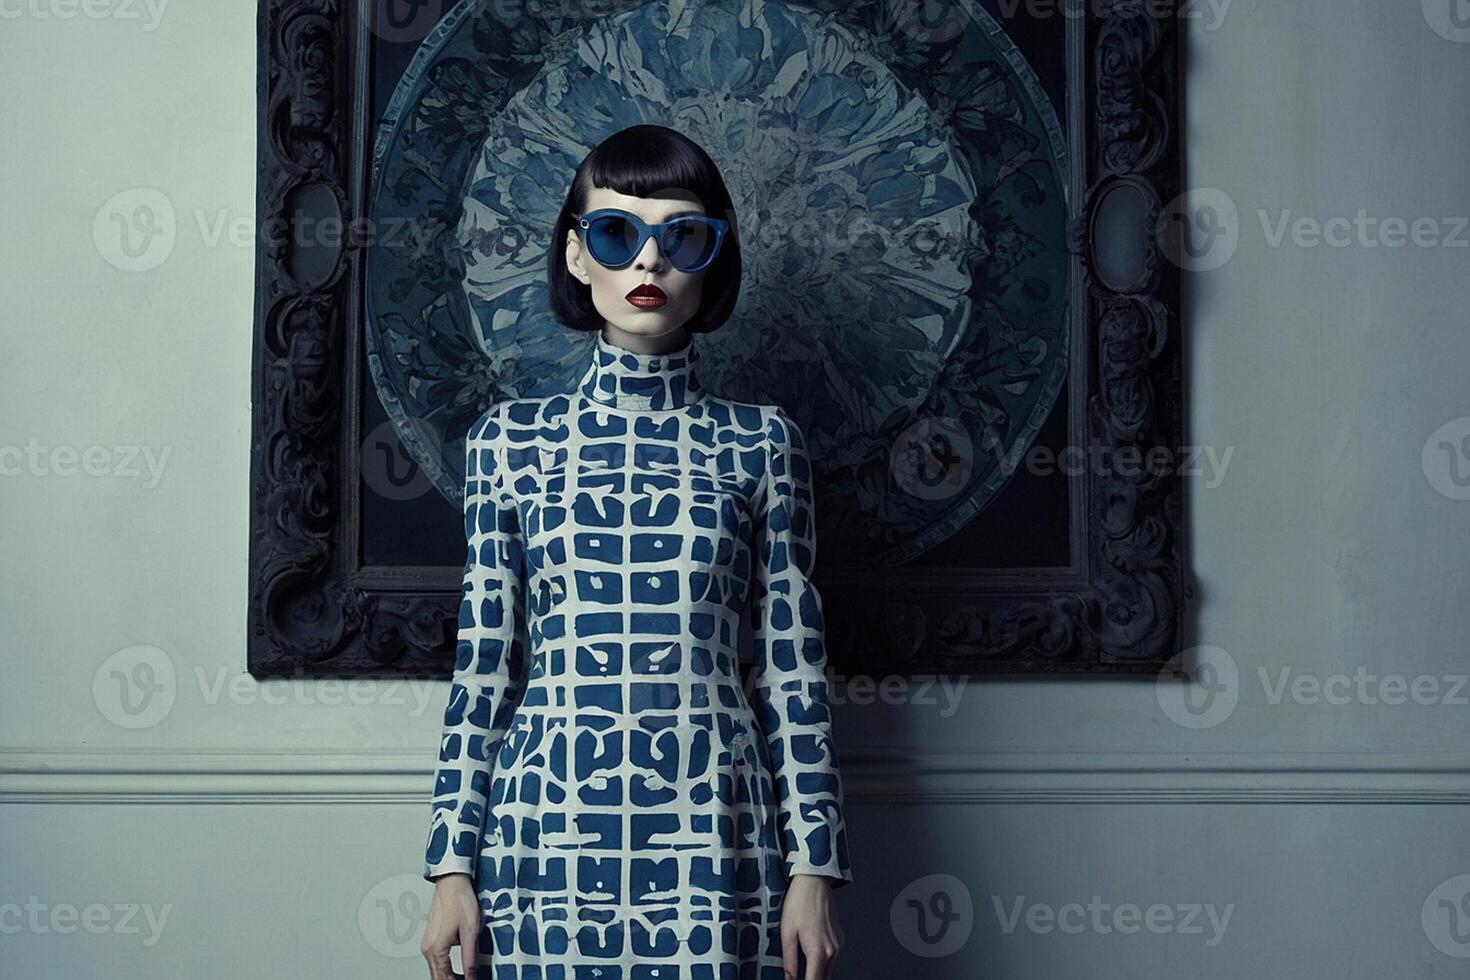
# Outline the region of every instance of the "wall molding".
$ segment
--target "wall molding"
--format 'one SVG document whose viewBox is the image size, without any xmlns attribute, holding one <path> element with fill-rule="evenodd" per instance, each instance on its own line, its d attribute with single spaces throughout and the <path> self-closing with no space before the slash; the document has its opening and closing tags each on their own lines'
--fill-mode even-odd
<svg viewBox="0 0 1470 980">
<path fill-rule="evenodd" d="M 1160 753 L 1096 751 L 932 752 L 897 746 L 871 746 L 848 751 L 841 761 L 849 803 L 894 805 L 941 804 L 1470 804 L 1470 753 Z M 45 747 L 0 749 L 0 804 L 315 804 L 331 802 L 428 806 L 433 762 L 421 747 L 388 749 L 261 750 L 223 749 Z"/>
</svg>

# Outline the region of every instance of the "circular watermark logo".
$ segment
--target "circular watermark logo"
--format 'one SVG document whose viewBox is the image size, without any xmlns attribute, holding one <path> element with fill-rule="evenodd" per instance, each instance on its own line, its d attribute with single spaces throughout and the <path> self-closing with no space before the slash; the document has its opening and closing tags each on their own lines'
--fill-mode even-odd
<svg viewBox="0 0 1470 980">
<path fill-rule="evenodd" d="M 177 221 L 173 205 L 164 194 L 156 189 L 139 187 L 123 191 L 108 199 L 98 210 L 94 217 L 93 232 L 94 245 L 102 258 L 117 269 L 127 272 L 149 271 L 161 265 L 172 253 L 177 237 Z"/>
<path fill-rule="evenodd" d="M 949 956 L 963 947 L 972 933 L 974 918 L 972 895 L 964 881 L 950 874 L 931 874 L 911 882 L 898 893 L 890 908 L 890 923 L 894 936 L 903 947 L 915 955 L 928 958 Z"/>
<path fill-rule="evenodd" d="M 1455 500 L 1470 500 L 1470 417 L 1461 417 L 1449 421 L 1437 428 L 1426 440 L 1421 451 L 1421 467 L 1431 487 L 1445 497 Z"/>
<path fill-rule="evenodd" d="M 1426 22 L 1437 34 L 1446 39 L 1458 43 L 1470 43 L 1470 0 L 1422 0 L 1422 8 Z"/>
<path fill-rule="evenodd" d="M 373 0 L 371 16 L 368 22 L 372 33 L 383 40 L 392 43 L 415 43 L 424 39 L 440 20 L 443 10 L 442 0 Z"/>
<path fill-rule="evenodd" d="M 176 672 L 170 657 L 158 647 L 138 645 L 117 651 L 103 661 L 95 671 L 92 685 L 94 702 L 103 717 L 122 728 L 136 730 L 150 728 L 162 722 L 170 713 L 177 699 L 178 690 Z"/>
<path fill-rule="evenodd" d="M 1463 874 L 1444 881 L 1431 892 L 1424 902 L 1421 912 L 1421 921 L 1425 935 L 1440 953 L 1457 958 L 1470 958 L 1470 874 Z"/>
<path fill-rule="evenodd" d="M 884 0 L 888 24 L 915 40 L 928 44 L 942 44 L 954 39 L 963 33 L 970 19 L 963 3 L 958 0 Z"/>
<path fill-rule="evenodd" d="M 920 500 L 932 501 L 950 498 L 962 492 L 973 478 L 975 463 L 974 445 L 966 429 L 955 419 L 947 417 L 921 419 L 901 432 L 895 440 L 890 459 L 890 471 L 896 483 L 903 491 Z"/>
<path fill-rule="evenodd" d="M 433 483 L 404 446 L 394 422 L 385 421 L 374 428 L 364 436 L 360 446 L 360 468 L 364 483 L 378 495 L 390 500 L 400 501 L 418 499 L 433 490 Z M 432 449 L 439 446 L 440 440 L 430 425 L 417 418 L 410 418 L 406 424 L 421 445 Z"/>
<path fill-rule="evenodd" d="M 375 951 L 389 958 L 405 958 L 420 955 L 419 940 L 426 922 L 433 885 L 419 875 L 401 874 L 386 879 L 373 886 L 364 896 L 359 907 L 358 920 L 361 933 Z"/>
<path fill-rule="evenodd" d="M 1185 271 L 1202 272 L 1220 268 L 1232 258 L 1239 244 L 1241 230 L 1238 210 L 1231 196 L 1216 188 L 1196 188 L 1178 196 L 1161 210 L 1156 229 L 1156 237 L 1161 249 L 1170 261 Z"/>
<path fill-rule="evenodd" d="M 1238 704 L 1240 693 L 1240 681 L 1238 669 L 1233 657 L 1221 647 L 1200 646 L 1183 651 L 1168 662 L 1157 677 L 1155 691 L 1158 702 L 1166 717 L 1183 727 L 1196 730 L 1216 727 L 1228 719 Z"/>
</svg>

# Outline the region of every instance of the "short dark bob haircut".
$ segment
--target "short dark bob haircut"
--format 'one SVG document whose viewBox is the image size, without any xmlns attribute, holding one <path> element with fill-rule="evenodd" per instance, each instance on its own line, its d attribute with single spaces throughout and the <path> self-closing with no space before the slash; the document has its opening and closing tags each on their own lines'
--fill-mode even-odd
<svg viewBox="0 0 1470 980">
<path fill-rule="evenodd" d="M 600 330 L 605 320 L 594 306 L 590 287 L 572 276 L 565 263 L 567 233 L 573 229 L 572 215 L 583 213 L 589 193 L 598 186 L 632 196 L 647 197 L 677 189 L 690 192 L 701 202 L 707 215 L 726 219 L 731 224 L 719 254 L 705 271 L 700 307 L 685 326 L 692 333 L 710 333 L 725 324 L 735 307 L 741 282 L 742 260 L 731 197 L 716 164 L 700 146 L 676 130 L 653 124 L 636 124 L 613 134 L 595 147 L 578 166 L 552 234 L 548 257 L 548 279 L 551 310 L 561 323 L 578 330 Z"/>
</svg>

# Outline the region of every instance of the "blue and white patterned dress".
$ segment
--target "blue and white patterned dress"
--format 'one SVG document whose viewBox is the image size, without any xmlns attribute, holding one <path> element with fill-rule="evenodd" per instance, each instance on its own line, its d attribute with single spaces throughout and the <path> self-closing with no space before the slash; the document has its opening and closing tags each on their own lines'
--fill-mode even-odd
<svg viewBox="0 0 1470 980">
<path fill-rule="evenodd" d="M 454 679 L 446 711 L 424 874 L 473 873 L 485 923 L 478 955 L 496 980 L 782 980 L 778 916 L 790 874 L 810 873 L 850 882 L 841 783 L 827 697 L 821 599 L 810 579 L 815 553 L 812 481 L 803 433 L 781 408 L 723 400 L 701 388 L 695 335 L 681 351 L 647 356 L 613 345 L 598 334 L 588 370 L 574 393 L 497 403 L 473 425 L 467 443 L 465 513 L 468 549 Z M 749 699 L 737 673 L 738 635 L 749 598 L 755 662 Z"/>
</svg>

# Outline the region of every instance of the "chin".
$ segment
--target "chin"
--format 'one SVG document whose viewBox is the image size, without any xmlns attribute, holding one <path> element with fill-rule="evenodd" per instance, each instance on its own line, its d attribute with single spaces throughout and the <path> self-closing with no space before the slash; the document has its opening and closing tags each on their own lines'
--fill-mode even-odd
<svg viewBox="0 0 1470 980">
<path fill-rule="evenodd" d="M 616 315 L 610 315 L 605 311 L 601 311 L 607 321 L 627 333 L 648 336 L 655 336 L 663 334 L 686 323 L 693 316 L 694 310 L 674 310 L 664 308 L 644 311 L 630 309 L 626 312 L 620 310 Z"/>
</svg>

